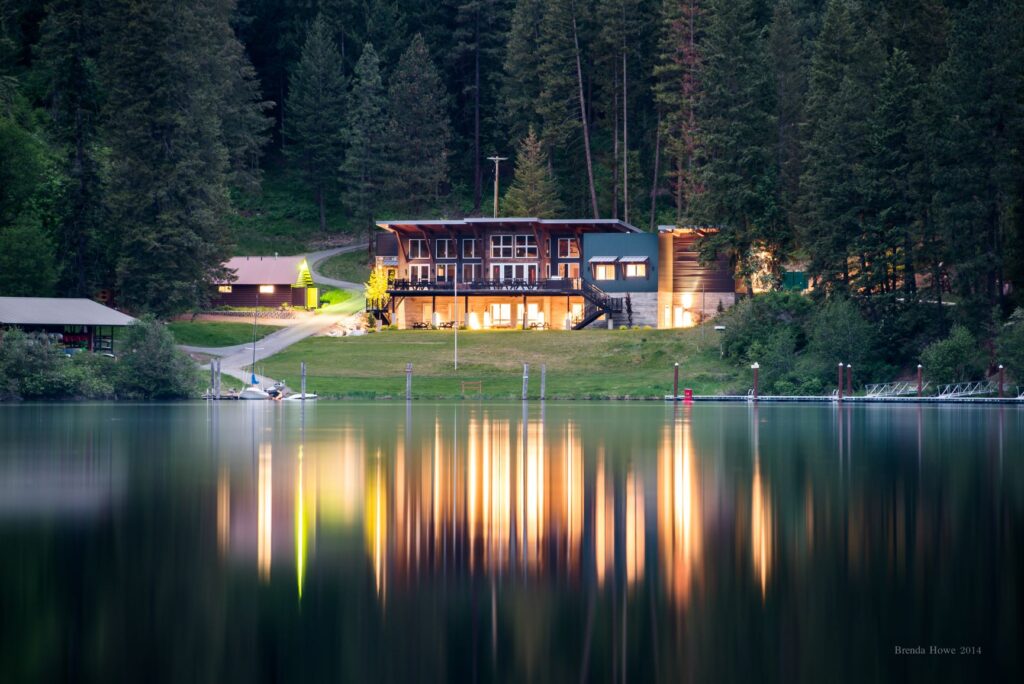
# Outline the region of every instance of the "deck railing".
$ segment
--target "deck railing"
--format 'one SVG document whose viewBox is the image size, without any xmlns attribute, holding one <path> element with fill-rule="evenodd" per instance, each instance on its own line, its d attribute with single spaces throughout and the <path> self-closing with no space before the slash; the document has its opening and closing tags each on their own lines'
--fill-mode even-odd
<svg viewBox="0 0 1024 684">
<path fill-rule="evenodd" d="M 492 291 L 512 293 L 546 292 L 573 293 L 580 292 L 587 284 L 580 278 L 551 278 L 538 280 L 516 279 L 495 280 L 477 279 L 470 281 L 460 281 L 457 288 L 460 292 L 483 291 Z M 438 291 L 454 291 L 454 285 L 452 281 L 397 279 L 389 284 L 388 291 L 394 293 L 408 293 Z"/>
</svg>

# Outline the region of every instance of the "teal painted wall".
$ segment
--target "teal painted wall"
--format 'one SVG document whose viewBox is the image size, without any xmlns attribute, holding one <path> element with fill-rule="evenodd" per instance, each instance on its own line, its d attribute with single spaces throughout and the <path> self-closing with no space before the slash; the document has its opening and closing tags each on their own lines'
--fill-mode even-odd
<svg viewBox="0 0 1024 684">
<path fill-rule="evenodd" d="M 658 235 L 650 233 L 588 233 L 583 236 L 581 271 L 584 279 L 609 293 L 624 292 L 657 292 L 658 284 Z M 613 281 L 594 281 L 593 270 L 589 260 L 594 256 L 644 256 L 648 258 L 646 279 L 624 279 L 622 264 L 616 264 L 617 279 Z"/>
</svg>

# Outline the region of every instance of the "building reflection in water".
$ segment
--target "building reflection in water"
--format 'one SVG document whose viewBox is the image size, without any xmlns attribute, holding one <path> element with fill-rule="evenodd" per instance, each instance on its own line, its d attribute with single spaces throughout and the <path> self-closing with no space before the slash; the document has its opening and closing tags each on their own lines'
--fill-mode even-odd
<svg viewBox="0 0 1024 684">
<path fill-rule="evenodd" d="M 358 533 L 382 605 L 390 593 L 432 578 L 456 581 L 467 576 L 485 576 L 494 580 L 556 578 L 597 586 L 635 588 L 653 579 L 672 605 L 685 609 L 704 588 L 709 554 L 709 517 L 726 524 L 731 520 L 748 540 L 754 584 L 763 599 L 767 592 L 775 555 L 775 511 L 759 453 L 756 408 L 752 419 L 752 478 L 747 505 L 722 486 L 729 483 L 697 452 L 690 407 L 679 407 L 663 426 L 651 459 L 638 454 L 611 456 L 600 437 L 586 443 L 578 423 L 568 419 L 547 427 L 542 413 L 525 413 L 522 421 L 502 408 L 465 410 L 462 424 L 438 414 L 426 425 L 408 420 L 396 432 L 371 444 L 358 425 L 342 429 L 340 439 L 300 444 L 295 451 L 271 442 L 268 432 L 254 436 L 256 487 L 231 482 L 229 469 L 221 468 L 215 489 L 218 551 L 251 557 L 254 536 L 256 567 L 260 581 L 270 582 L 272 561 L 294 563 L 297 594 L 302 596 L 321 530 Z M 808 481 L 807 538 L 813 537 L 813 501 Z M 275 447 L 295 455 L 275 459 Z M 723 541 L 730 533 L 718 526 Z M 735 503 L 735 517 L 725 507 Z M 255 489 L 255 506 L 247 495 Z"/>
</svg>

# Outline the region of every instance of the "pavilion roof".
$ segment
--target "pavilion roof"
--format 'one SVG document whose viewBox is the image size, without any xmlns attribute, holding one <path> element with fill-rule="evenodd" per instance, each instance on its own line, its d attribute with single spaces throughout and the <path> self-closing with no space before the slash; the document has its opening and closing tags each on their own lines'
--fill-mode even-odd
<svg viewBox="0 0 1024 684">
<path fill-rule="evenodd" d="M 127 326 L 135 323 L 136 319 L 92 300 L 84 298 L 12 297 L 0 297 L 0 324 L 19 325 L 60 325 Z"/>
</svg>

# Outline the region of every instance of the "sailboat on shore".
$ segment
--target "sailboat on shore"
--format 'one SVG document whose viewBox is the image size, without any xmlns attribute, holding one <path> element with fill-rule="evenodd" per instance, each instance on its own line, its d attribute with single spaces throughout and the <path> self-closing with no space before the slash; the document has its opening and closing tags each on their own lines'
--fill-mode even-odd
<svg viewBox="0 0 1024 684">
<path fill-rule="evenodd" d="M 252 353 L 251 380 L 251 385 L 242 390 L 239 395 L 239 399 L 244 400 L 269 400 L 272 396 L 267 392 L 259 387 L 257 377 L 255 373 L 256 363 L 257 322 L 259 301 L 257 293 L 257 304 L 254 310 L 253 330 Z"/>
</svg>

